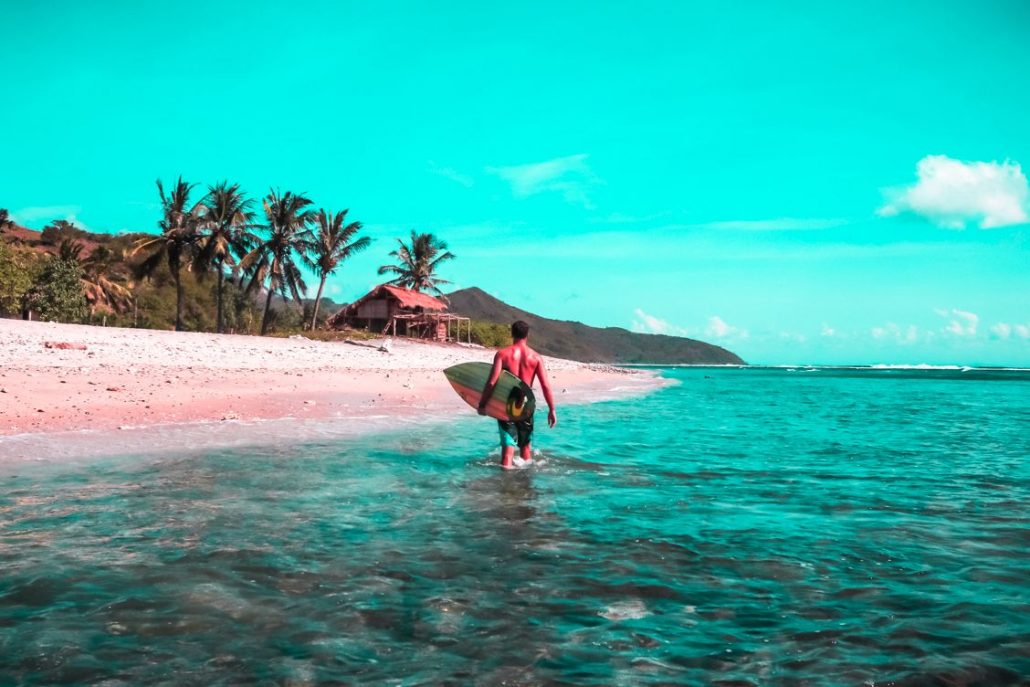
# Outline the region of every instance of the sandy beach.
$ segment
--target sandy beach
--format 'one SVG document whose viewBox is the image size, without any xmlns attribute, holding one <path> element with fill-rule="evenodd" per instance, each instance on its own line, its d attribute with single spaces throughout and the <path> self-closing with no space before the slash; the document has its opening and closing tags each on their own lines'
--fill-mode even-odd
<svg viewBox="0 0 1030 687">
<path fill-rule="evenodd" d="M 493 351 L 474 346 L 424 343 L 402 339 L 348 343 L 279 338 L 112 328 L 78 325 L 0 320 L 0 457 L 4 457 L 5 437 L 62 434 L 91 430 L 90 434 L 134 430 L 161 425 L 201 423 L 243 423 L 292 419 L 361 423 L 365 418 L 434 419 L 471 411 L 453 392 L 440 371 L 461 361 L 490 361 Z M 549 358 L 548 365 L 558 404 L 577 403 L 646 390 L 658 383 L 649 374 Z"/>
</svg>

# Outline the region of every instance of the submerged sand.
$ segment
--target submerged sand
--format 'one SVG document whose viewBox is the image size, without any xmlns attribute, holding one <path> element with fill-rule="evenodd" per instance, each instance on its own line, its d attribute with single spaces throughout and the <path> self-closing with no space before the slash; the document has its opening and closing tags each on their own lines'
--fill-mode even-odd
<svg viewBox="0 0 1030 687">
<path fill-rule="evenodd" d="M 315 341 L 303 338 L 280 338 L 113 328 L 0 319 L 0 458 L 25 451 L 25 435 L 90 434 L 93 442 L 114 432 L 185 423 L 225 423 L 224 443 L 233 444 L 233 426 L 264 421 L 338 421 L 354 429 L 371 419 L 429 419 L 473 412 L 455 394 L 440 371 L 459 362 L 492 360 L 493 351 L 476 346 L 428 343 L 399 339 L 353 343 Z M 658 381 L 646 372 L 546 358 L 558 406 L 615 397 L 654 388 Z"/>
</svg>

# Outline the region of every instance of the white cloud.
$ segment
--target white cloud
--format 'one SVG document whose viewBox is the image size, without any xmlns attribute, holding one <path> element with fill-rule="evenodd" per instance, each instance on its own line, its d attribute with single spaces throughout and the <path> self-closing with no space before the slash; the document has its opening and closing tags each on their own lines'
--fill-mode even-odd
<svg viewBox="0 0 1030 687">
<path fill-rule="evenodd" d="M 502 167 L 488 167 L 485 171 L 498 176 L 510 184 L 513 194 L 517 197 L 522 198 L 546 192 L 560 192 L 567 202 L 584 206 L 589 209 L 593 207 L 589 194 L 590 188 L 600 183 L 586 162 L 588 155 L 579 154 L 536 163 Z"/>
<path fill-rule="evenodd" d="M 471 188 L 475 183 L 474 179 L 470 176 L 458 171 L 451 167 L 445 167 L 438 166 L 434 161 L 429 161 L 429 169 L 432 173 L 455 182 L 467 188 Z"/>
<path fill-rule="evenodd" d="M 668 216 L 670 212 L 665 212 L 642 215 L 637 215 L 620 212 L 615 212 L 602 217 L 591 217 L 586 220 L 592 224 L 612 224 L 616 225 L 627 224 L 641 224 L 645 223 Z"/>
<path fill-rule="evenodd" d="M 884 216 L 912 213 L 921 216 L 942 227 L 962 229 L 970 222 L 976 222 L 982 228 L 993 228 L 1030 222 L 1030 186 L 1018 163 L 1010 162 L 965 162 L 940 155 L 930 155 L 917 162 L 917 183 L 906 188 L 886 190 L 889 200 L 877 213 Z"/>
<path fill-rule="evenodd" d="M 1023 339 L 1030 339 L 1030 326 L 1023 324 L 1012 324 L 1000 322 L 991 327 L 990 330 L 995 338 L 1003 339 L 1007 340 L 1013 336 Z"/>
<path fill-rule="evenodd" d="M 749 339 L 749 332 L 745 329 L 733 326 L 727 323 L 719 316 L 710 317 L 705 328 L 692 330 L 688 328 L 674 325 L 665 320 L 647 313 L 638 307 L 634 312 L 635 317 L 632 321 L 631 330 L 640 333 L 662 334 L 673 336 L 702 336 L 714 339 Z M 789 334 L 786 336 L 795 337 L 800 335 Z"/>
<path fill-rule="evenodd" d="M 914 325 L 900 326 L 893 322 L 889 322 L 883 326 L 871 328 L 871 335 L 878 340 L 891 340 L 903 344 L 912 344 L 919 340 L 919 329 Z"/>
<path fill-rule="evenodd" d="M 944 331 L 958 336 L 976 336 L 980 317 L 974 313 L 957 309 L 946 310 L 940 309 L 934 309 L 935 313 L 946 318 L 950 318 L 949 324 L 945 327 Z"/>
<path fill-rule="evenodd" d="M 840 226 L 847 223 L 846 219 L 794 218 L 776 218 L 774 219 L 752 220 L 738 220 L 707 222 L 696 226 L 703 228 L 723 230 L 751 231 L 815 230 Z"/>
<path fill-rule="evenodd" d="M 997 323 L 990 328 L 990 331 L 998 338 L 1007 339 L 1011 336 L 1012 330 L 1012 326 L 1006 323 Z"/>
<path fill-rule="evenodd" d="M 709 318 L 708 324 L 704 331 L 705 335 L 716 338 L 738 338 L 743 339 L 748 338 L 749 334 L 747 330 L 736 327 L 728 324 L 720 316 L 713 316 Z"/>
<path fill-rule="evenodd" d="M 821 336 L 826 337 L 834 337 L 837 333 L 835 329 L 824 323 L 821 329 Z"/>
<path fill-rule="evenodd" d="M 636 319 L 633 320 L 631 326 L 632 331 L 640 333 L 661 334 L 675 336 L 685 336 L 689 333 L 686 328 L 682 328 L 671 324 L 665 320 L 649 314 L 638 307 L 634 312 Z"/>
<path fill-rule="evenodd" d="M 81 211 L 81 207 L 76 205 L 59 205 L 57 206 L 38 206 L 22 208 L 11 212 L 12 219 L 20 224 L 27 226 L 31 223 L 38 224 L 46 224 L 55 220 L 66 220 L 81 229 L 88 230 L 87 226 L 76 217 Z"/>
</svg>

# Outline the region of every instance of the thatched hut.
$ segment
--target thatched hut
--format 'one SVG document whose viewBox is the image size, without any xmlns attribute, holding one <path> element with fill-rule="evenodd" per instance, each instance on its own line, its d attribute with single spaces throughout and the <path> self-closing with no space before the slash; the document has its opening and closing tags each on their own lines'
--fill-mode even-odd
<svg viewBox="0 0 1030 687">
<path fill-rule="evenodd" d="M 469 339 L 469 318 L 458 316 L 447 312 L 448 306 L 444 301 L 420 292 L 386 284 L 374 288 L 366 295 L 341 309 L 327 320 L 326 329 L 363 329 L 381 334 L 442 341 Z"/>
</svg>

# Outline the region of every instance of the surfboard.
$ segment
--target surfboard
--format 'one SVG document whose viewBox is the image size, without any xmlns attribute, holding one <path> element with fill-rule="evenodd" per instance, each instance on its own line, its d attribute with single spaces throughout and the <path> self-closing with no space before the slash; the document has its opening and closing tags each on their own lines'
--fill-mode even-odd
<svg viewBox="0 0 1030 687">
<path fill-rule="evenodd" d="M 531 417 L 535 409 L 535 399 L 532 389 L 521 380 L 507 371 L 503 371 L 486 406 L 486 414 L 496 419 L 506 421 L 514 421 Z M 461 398 L 472 407 L 478 409 L 483 389 L 489 378 L 492 368 L 491 364 L 478 362 L 470 362 L 456 365 L 444 370 L 444 374 L 451 385 Z"/>
</svg>

